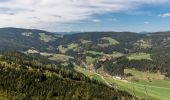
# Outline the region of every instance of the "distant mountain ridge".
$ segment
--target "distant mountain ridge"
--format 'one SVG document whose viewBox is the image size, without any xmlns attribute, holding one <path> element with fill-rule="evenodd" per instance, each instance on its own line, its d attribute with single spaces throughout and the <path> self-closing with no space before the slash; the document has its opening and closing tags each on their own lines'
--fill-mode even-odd
<svg viewBox="0 0 170 100">
<path fill-rule="evenodd" d="M 112 34 L 112 32 L 104 33 L 100 32 L 94 33 L 87 32 L 80 34 L 67 34 L 63 36 L 59 34 L 54 34 L 54 33 L 41 30 L 30 29 L 14 28 L 0 28 L 0 42 L 1 50 L 26 50 L 33 47 L 33 48 L 37 49 L 41 51 L 46 51 L 53 52 L 57 50 L 56 48 L 60 45 L 63 45 L 68 44 L 73 42 L 77 42 L 78 43 L 81 39 L 93 41 L 98 41 L 96 40 L 105 36 L 112 36 L 113 34 L 113 37 L 122 37 L 120 36 L 124 34 L 122 33 L 120 33 Z M 133 34 L 136 36 L 138 35 L 134 33 L 126 33 L 129 34 Z M 53 48 L 53 49 L 48 50 L 49 46 Z"/>
<path fill-rule="evenodd" d="M 168 41 L 168 36 L 170 32 L 163 32 L 149 33 L 150 35 L 149 37 L 148 34 L 139 34 L 131 32 L 81 32 L 81 34 L 77 33 L 71 34 L 66 34 L 64 31 L 64 36 L 60 34 L 57 32 L 58 34 L 41 30 L 33 29 L 12 28 L 0 28 L 0 46 L 1 46 L 0 50 L 27 50 L 31 48 L 34 48 L 40 51 L 49 52 L 57 52 L 58 50 L 58 46 L 61 45 L 66 46 L 72 43 L 76 43 L 80 45 L 81 42 L 79 41 L 90 41 L 92 42 L 91 47 L 93 44 L 95 45 L 103 43 L 108 42 L 107 40 L 102 40 L 102 38 L 109 37 L 119 42 L 119 44 L 117 45 L 112 45 L 108 47 L 113 49 L 112 50 L 118 49 L 118 47 L 120 51 L 125 52 L 125 48 L 130 50 L 131 52 L 134 47 L 135 49 L 134 44 L 140 42 L 141 38 L 143 40 L 149 39 L 153 42 L 149 44 L 158 45 L 164 40 L 164 43 L 162 43 L 167 45 L 166 41 Z M 161 37 L 157 37 L 158 33 L 159 35 L 161 34 L 162 35 Z M 104 48 L 100 48 L 105 50 L 107 49 L 107 47 L 106 46 L 106 49 Z M 111 51 L 107 51 L 108 53 Z M 148 42 L 150 41 L 145 41 Z"/>
<path fill-rule="evenodd" d="M 71 34 L 75 34 L 80 33 L 82 32 L 52 32 L 52 33 L 64 35 Z"/>
</svg>

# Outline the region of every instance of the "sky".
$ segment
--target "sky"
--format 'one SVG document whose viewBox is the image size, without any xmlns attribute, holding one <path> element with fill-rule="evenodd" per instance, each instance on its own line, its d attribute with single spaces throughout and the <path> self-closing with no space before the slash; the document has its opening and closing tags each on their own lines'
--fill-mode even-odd
<svg viewBox="0 0 170 100">
<path fill-rule="evenodd" d="M 147 32 L 166 31 L 170 31 L 170 0 L 0 0 L 0 27 L 9 27 L 28 28 L 41 29 L 49 31 L 58 32 L 81 31 L 120 31 L 143 32 Z"/>
</svg>

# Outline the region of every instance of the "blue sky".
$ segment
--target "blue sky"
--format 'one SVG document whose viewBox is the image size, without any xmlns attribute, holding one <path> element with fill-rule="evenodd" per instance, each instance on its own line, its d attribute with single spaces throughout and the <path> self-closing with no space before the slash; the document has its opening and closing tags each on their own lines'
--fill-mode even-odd
<svg viewBox="0 0 170 100">
<path fill-rule="evenodd" d="M 10 27 L 31 28 L 42 29 L 50 31 L 124 31 L 141 32 L 146 31 L 150 32 L 157 31 L 170 31 L 170 0 L 0 0 L 0 27 Z"/>
</svg>

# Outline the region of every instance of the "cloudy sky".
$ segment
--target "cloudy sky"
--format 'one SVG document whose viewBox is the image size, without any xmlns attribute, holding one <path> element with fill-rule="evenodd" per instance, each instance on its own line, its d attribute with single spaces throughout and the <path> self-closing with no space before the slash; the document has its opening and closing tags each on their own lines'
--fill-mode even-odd
<svg viewBox="0 0 170 100">
<path fill-rule="evenodd" d="M 42 29 L 50 31 L 133 31 L 137 32 L 144 31 L 165 31 L 170 30 L 170 0 L 0 0 L 0 27 L 10 27 L 31 28 Z"/>
</svg>

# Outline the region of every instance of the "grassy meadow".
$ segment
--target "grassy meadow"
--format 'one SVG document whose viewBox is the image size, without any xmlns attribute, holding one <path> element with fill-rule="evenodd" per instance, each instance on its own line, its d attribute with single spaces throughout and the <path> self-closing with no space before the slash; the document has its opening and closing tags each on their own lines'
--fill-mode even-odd
<svg viewBox="0 0 170 100">
<path fill-rule="evenodd" d="M 142 60 L 143 59 L 152 60 L 151 57 L 151 55 L 146 53 L 132 53 L 134 54 L 130 54 L 128 57 L 129 60 Z"/>
<path fill-rule="evenodd" d="M 76 69 L 75 70 L 82 73 L 88 77 L 92 79 L 94 79 L 104 83 L 109 86 L 112 85 L 117 88 L 127 91 L 136 96 L 139 98 L 143 98 L 151 100 L 169 100 L 170 96 L 170 81 L 164 80 L 164 76 L 158 73 L 152 73 L 148 74 L 147 72 L 143 72 L 137 71 L 133 69 L 127 69 L 126 68 L 125 73 L 130 73 L 139 81 L 135 82 L 132 82 L 129 77 L 127 77 L 127 81 L 116 79 L 115 77 L 109 76 L 103 76 L 91 71 L 85 69 L 78 66 L 74 68 Z M 152 81 L 148 80 L 149 79 L 145 77 L 149 77 Z"/>
</svg>

